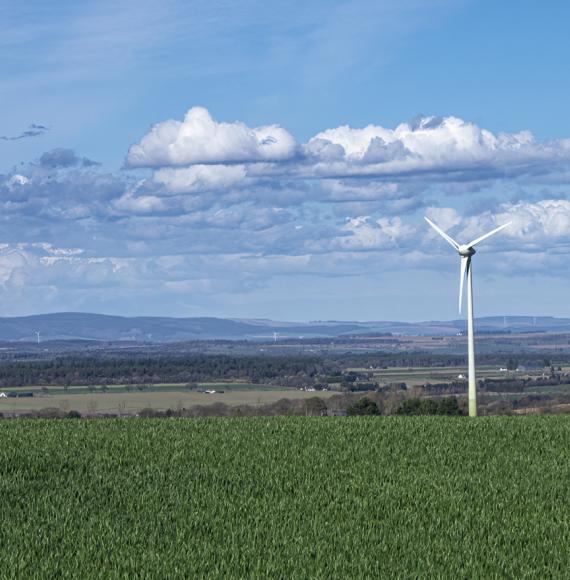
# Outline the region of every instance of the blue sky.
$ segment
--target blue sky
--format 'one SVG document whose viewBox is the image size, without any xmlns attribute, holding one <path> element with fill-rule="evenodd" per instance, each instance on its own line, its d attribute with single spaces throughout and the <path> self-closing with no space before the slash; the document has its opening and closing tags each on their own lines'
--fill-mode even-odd
<svg viewBox="0 0 570 580">
<path fill-rule="evenodd" d="M 75 310 L 134 315 L 265 317 L 277 319 L 447 319 L 457 317 L 458 259 L 430 232 L 422 218 L 426 214 L 463 241 L 511 219 L 514 224 L 480 249 L 475 260 L 476 314 L 526 314 L 570 316 L 568 258 L 570 247 L 570 118 L 566 113 L 570 83 L 567 31 L 570 9 L 565 2 L 500 2 L 468 0 L 332 1 L 101 1 L 0 2 L 0 272 L 1 316 Z"/>
</svg>

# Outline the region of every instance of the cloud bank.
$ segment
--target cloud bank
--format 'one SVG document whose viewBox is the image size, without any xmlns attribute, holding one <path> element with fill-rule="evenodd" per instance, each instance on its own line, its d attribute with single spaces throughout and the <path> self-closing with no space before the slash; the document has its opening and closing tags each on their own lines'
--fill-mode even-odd
<svg viewBox="0 0 570 580">
<path fill-rule="evenodd" d="M 300 178 L 323 178 L 368 177 L 398 180 L 419 176 L 423 179 L 442 180 L 475 180 L 548 173 L 567 167 L 570 157 L 570 138 L 538 143 L 529 131 L 497 134 L 456 117 L 420 117 L 391 129 L 374 124 L 360 129 L 343 126 L 325 130 L 312 137 L 307 143 L 298 145 L 292 135 L 278 125 L 252 129 L 241 123 L 217 123 L 205 108 L 193 107 L 182 121 L 171 120 L 156 124 L 139 142 L 131 147 L 127 156 L 127 164 L 131 167 L 159 168 L 189 166 L 200 164 L 227 164 L 239 162 L 248 164 L 248 175 L 255 176 L 284 174 Z"/>
<path fill-rule="evenodd" d="M 494 251 L 494 260 L 482 261 L 487 276 L 542 274 L 566 277 L 566 263 L 570 247 L 570 140 L 537 141 L 528 131 L 498 134 L 456 117 L 420 117 L 391 129 L 372 124 L 360 129 L 344 126 L 323 130 L 302 144 L 278 124 L 252 128 L 241 122 L 217 122 L 205 108 L 193 107 L 181 121 L 160 121 L 127 151 L 126 170 L 106 173 L 98 164 L 68 148 L 56 148 L 0 177 L 0 214 L 3 236 L 0 252 L 0 285 L 6 298 L 4 313 L 60 309 L 118 310 L 169 304 L 169 314 L 186 314 L 189 303 L 215 308 L 216 300 L 255 296 L 269 288 L 274 280 L 378 280 L 393 273 L 435 268 L 456 271 L 448 249 L 423 222 L 424 213 L 458 239 L 471 239 L 509 220 L 514 223 L 481 251 Z"/>
</svg>

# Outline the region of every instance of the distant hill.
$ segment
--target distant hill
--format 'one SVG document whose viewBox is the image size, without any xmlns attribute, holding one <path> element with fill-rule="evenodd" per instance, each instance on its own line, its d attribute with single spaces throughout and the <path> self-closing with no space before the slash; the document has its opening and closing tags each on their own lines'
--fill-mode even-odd
<svg viewBox="0 0 570 580">
<path fill-rule="evenodd" d="M 57 313 L 20 317 L 0 317 L 0 340 L 11 341 L 36 341 L 36 332 L 40 332 L 41 340 L 62 340 L 81 339 L 107 341 L 125 340 L 147 342 L 170 342 L 194 340 L 228 339 L 239 340 L 245 339 L 260 340 L 273 338 L 273 333 L 277 332 L 280 336 L 295 337 L 303 336 L 310 337 L 334 336 L 361 331 L 361 325 L 352 323 L 318 323 L 312 324 L 230 319 L 203 317 L 184 318 L 162 317 L 127 317 L 82 313 Z"/>
<path fill-rule="evenodd" d="M 384 333 L 411 335 L 453 335 L 466 329 L 466 320 L 434 321 L 411 323 L 392 321 L 367 321 L 363 322 L 323 321 L 305 323 L 272 321 L 265 319 L 227 319 L 208 317 L 176 318 L 170 317 L 126 317 L 84 313 L 56 313 L 21 317 L 0 317 L 0 341 L 36 341 L 36 332 L 40 333 L 41 340 L 74 340 L 168 342 L 221 339 L 232 340 L 272 340 L 275 332 L 281 338 L 300 338 L 333 337 L 346 335 Z M 483 332 L 570 332 L 570 318 L 520 316 L 479 317 L 476 321 L 476 331 Z"/>
</svg>

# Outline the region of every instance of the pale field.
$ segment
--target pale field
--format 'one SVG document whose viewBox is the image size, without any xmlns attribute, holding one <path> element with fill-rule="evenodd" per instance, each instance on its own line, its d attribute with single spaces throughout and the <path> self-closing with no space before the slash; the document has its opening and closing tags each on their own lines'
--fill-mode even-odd
<svg viewBox="0 0 570 580">
<path fill-rule="evenodd" d="M 34 394 L 34 397 L 8 398 L 0 398 L 0 413 L 16 413 L 52 407 L 67 411 L 72 409 L 84 413 L 116 413 L 133 414 L 144 408 L 159 410 L 187 408 L 197 405 L 209 405 L 215 403 L 224 403 L 230 406 L 250 405 L 254 406 L 275 402 L 281 399 L 307 399 L 313 397 L 327 398 L 336 393 L 329 391 L 308 392 L 292 389 L 277 389 L 273 390 L 246 390 L 212 394 L 178 391 L 152 392 L 90 393 L 69 395 L 63 394 Z"/>
</svg>

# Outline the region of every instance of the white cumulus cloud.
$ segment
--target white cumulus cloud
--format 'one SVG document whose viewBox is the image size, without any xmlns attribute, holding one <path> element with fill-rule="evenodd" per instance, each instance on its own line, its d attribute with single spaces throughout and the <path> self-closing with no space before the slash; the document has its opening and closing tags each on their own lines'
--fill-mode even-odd
<svg viewBox="0 0 570 580">
<path fill-rule="evenodd" d="M 143 137 L 139 143 L 131 146 L 127 158 L 127 164 L 132 167 L 143 167 L 180 166 L 204 163 L 226 163 L 235 162 L 278 161 L 292 158 L 295 154 L 296 146 L 295 140 L 289 132 L 277 125 L 273 125 L 251 128 L 241 122 L 225 123 L 214 120 L 207 109 L 200 107 L 193 107 L 187 113 L 183 121 L 169 120 L 155 124 L 149 133 Z"/>
<path fill-rule="evenodd" d="M 445 173 L 448 179 L 454 175 L 474 178 L 516 175 L 544 169 L 558 163 L 568 163 L 570 159 L 570 146 L 567 139 L 543 143 L 537 142 L 529 131 L 497 134 L 456 117 L 425 117 L 413 123 L 403 123 L 392 130 L 373 124 L 361 129 L 343 126 L 326 130 L 314 136 L 304 147 L 315 174 L 320 176 L 335 175 L 375 175 L 379 177 L 393 176 L 398 177 L 416 173 Z"/>
<path fill-rule="evenodd" d="M 373 219 L 369 216 L 361 216 L 354 218 L 348 218 L 345 224 L 340 228 L 339 235 L 330 242 L 333 249 L 352 250 L 383 250 L 396 247 L 415 233 L 414 228 L 406 224 L 398 217 Z"/>
<path fill-rule="evenodd" d="M 561 241 L 565 243 L 570 242 L 570 201 L 563 199 L 546 199 L 534 203 L 522 201 L 515 203 L 503 204 L 500 211 L 495 215 L 483 214 L 467 222 L 472 229 L 475 224 L 479 225 L 482 221 L 488 227 L 511 221 L 511 225 L 504 231 L 507 235 L 520 239 L 522 243 L 526 241 L 530 242 L 543 241 L 546 245 L 544 250 L 548 250 L 548 244 L 555 244 Z"/>
</svg>

